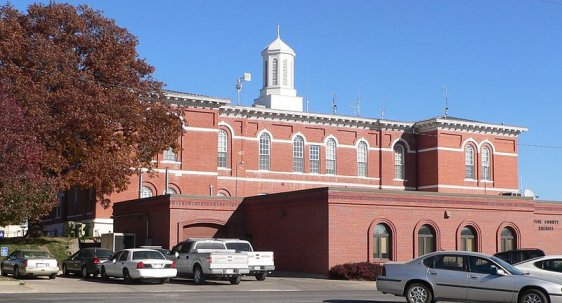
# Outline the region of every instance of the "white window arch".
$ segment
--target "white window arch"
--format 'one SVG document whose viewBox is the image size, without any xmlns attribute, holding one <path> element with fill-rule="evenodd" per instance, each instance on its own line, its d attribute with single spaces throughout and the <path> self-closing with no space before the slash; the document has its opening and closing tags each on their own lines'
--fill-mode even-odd
<svg viewBox="0 0 562 303">
<path fill-rule="evenodd" d="M 217 162 L 217 166 L 219 167 L 226 168 L 228 167 L 227 162 L 227 154 L 228 150 L 227 137 L 227 132 L 221 129 L 218 133 L 218 147 Z"/>
<path fill-rule="evenodd" d="M 395 177 L 393 178 L 400 180 L 404 180 L 405 178 L 405 152 L 404 147 L 400 144 L 396 144 L 394 148 L 394 157 L 395 173 Z"/>
<path fill-rule="evenodd" d="M 474 147 L 470 144 L 466 146 L 465 151 L 465 172 L 466 170 L 465 177 L 468 179 L 475 179 L 474 158 Z"/>
<path fill-rule="evenodd" d="M 336 151 L 337 147 L 336 142 L 333 138 L 329 138 L 326 142 L 326 174 L 336 174 Z"/>
<path fill-rule="evenodd" d="M 259 140 L 259 169 L 262 170 L 270 170 L 270 162 L 271 142 L 271 138 L 268 133 L 264 133 L 260 135 Z"/>
<path fill-rule="evenodd" d="M 294 137 L 293 144 L 293 170 L 296 172 L 304 172 L 304 140 L 302 136 L 299 135 Z"/>
<path fill-rule="evenodd" d="M 367 177 L 368 159 L 368 147 L 366 143 L 362 141 L 358 143 L 357 154 L 357 175 L 361 177 Z"/>
<path fill-rule="evenodd" d="M 482 175 L 482 179 L 486 181 L 490 181 L 492 180 L 491 175 L 491 164 L 490 149 L 486 146 L 482 147 L 481 157 Z"/>
</svg>

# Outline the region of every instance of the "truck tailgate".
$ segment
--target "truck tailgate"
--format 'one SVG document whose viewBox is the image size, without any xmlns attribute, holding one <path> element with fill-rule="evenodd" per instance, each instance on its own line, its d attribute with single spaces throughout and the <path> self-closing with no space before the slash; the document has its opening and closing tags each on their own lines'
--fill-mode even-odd
<svg viewBox="0 0 562 303">
<path fill-rule="evenodd" d="M 259 251 L 255 252 L 248 252 L 248 265 L 251 266 L 270 266 L 274 265 L 274 257 L 273 252 Z"/>
<path fill-rule="evenodd" d="M 236 253 L 228 254 L 216 253 L 212 253 L 209 257 L 209 265 L 211 269 L 221 269 L 225 268 L 244 269 L 248 268 L 248 256 L 244 254 Z"/>
</svg>

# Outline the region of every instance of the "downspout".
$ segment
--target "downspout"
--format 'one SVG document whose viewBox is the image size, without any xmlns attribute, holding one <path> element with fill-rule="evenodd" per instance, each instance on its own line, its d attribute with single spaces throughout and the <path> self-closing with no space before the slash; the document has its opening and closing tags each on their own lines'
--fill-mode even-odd
<svg viewBox="0 0 562 303">
<path fill-rule="evenodd" d="M 379 189 L 382 189 L 383 174 L 382 162 L 383 164 L 382 157 L 382 141 L 383 143 L 382 136 L 382 128 L 380 119 L 378 120 L 379 128 L 379 152 Z"/>
</svg>

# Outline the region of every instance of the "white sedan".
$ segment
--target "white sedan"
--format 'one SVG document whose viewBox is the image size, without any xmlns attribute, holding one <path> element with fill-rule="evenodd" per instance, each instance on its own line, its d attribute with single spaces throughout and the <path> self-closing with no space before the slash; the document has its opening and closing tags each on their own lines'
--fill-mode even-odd
<svg viewBox="0 0 562 303">
<path fill-rule="evenodd" d="M 536 276 L 552 279 L 558 280 L 562 282 L 562 255 L 551 255 L 549 256 L 545 256 L 532 259 L 516 264 L 515 263 L 515 267 L 525 273 Z"/>
<path fill-rule="evenodd" d="M 134 281 L 140 281 L 146 279 L 155 279 L 162 283 L 166 282 L 177 275 L 177 269 L 174 261 L 168 260 L 158 251 L 150 249 L 125 249 L 115 253 L 109 260 L 103 263 L 100 270 L 102 279 L 107 280 L 111 277 L 116 277 L 123 278 L 126 283 L 130 283 Z"/>
</svg>

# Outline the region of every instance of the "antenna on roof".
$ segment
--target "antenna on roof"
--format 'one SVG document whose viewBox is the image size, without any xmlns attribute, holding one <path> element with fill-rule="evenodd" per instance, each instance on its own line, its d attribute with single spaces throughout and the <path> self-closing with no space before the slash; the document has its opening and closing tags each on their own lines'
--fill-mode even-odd
<svg viewBox="0 0 562 303">
<path fill-rule="evenodd" d="M 381 104 L 381 108 L 380 119 L 383 120 L 384 118 L 385 111 L 384 104 L 384 95 L 382 98 Z"/>
<path fill-rule="evenodd" d="M 445 98 L 445 102 L 444 117 L 447 118 L 448 114 L 448 87 L 445 85 L 442 86 L 442 87 L 444 91 L 443 92 Z"/>
<path fill-rule="evenodd" d="M 335 92 L 334 94 L 333 92 L 332 107 L 332 112 L 335 116 L 337 113 L 336 97 L 336 96 Z"/>
<path fill-rule="evenodd" d="M 361 89 L 359 85 L 359 90 L 358 97 L 356 101 L 355 108 L 356 115 L 359 117 L 361 114 Z"/>
</svg>

